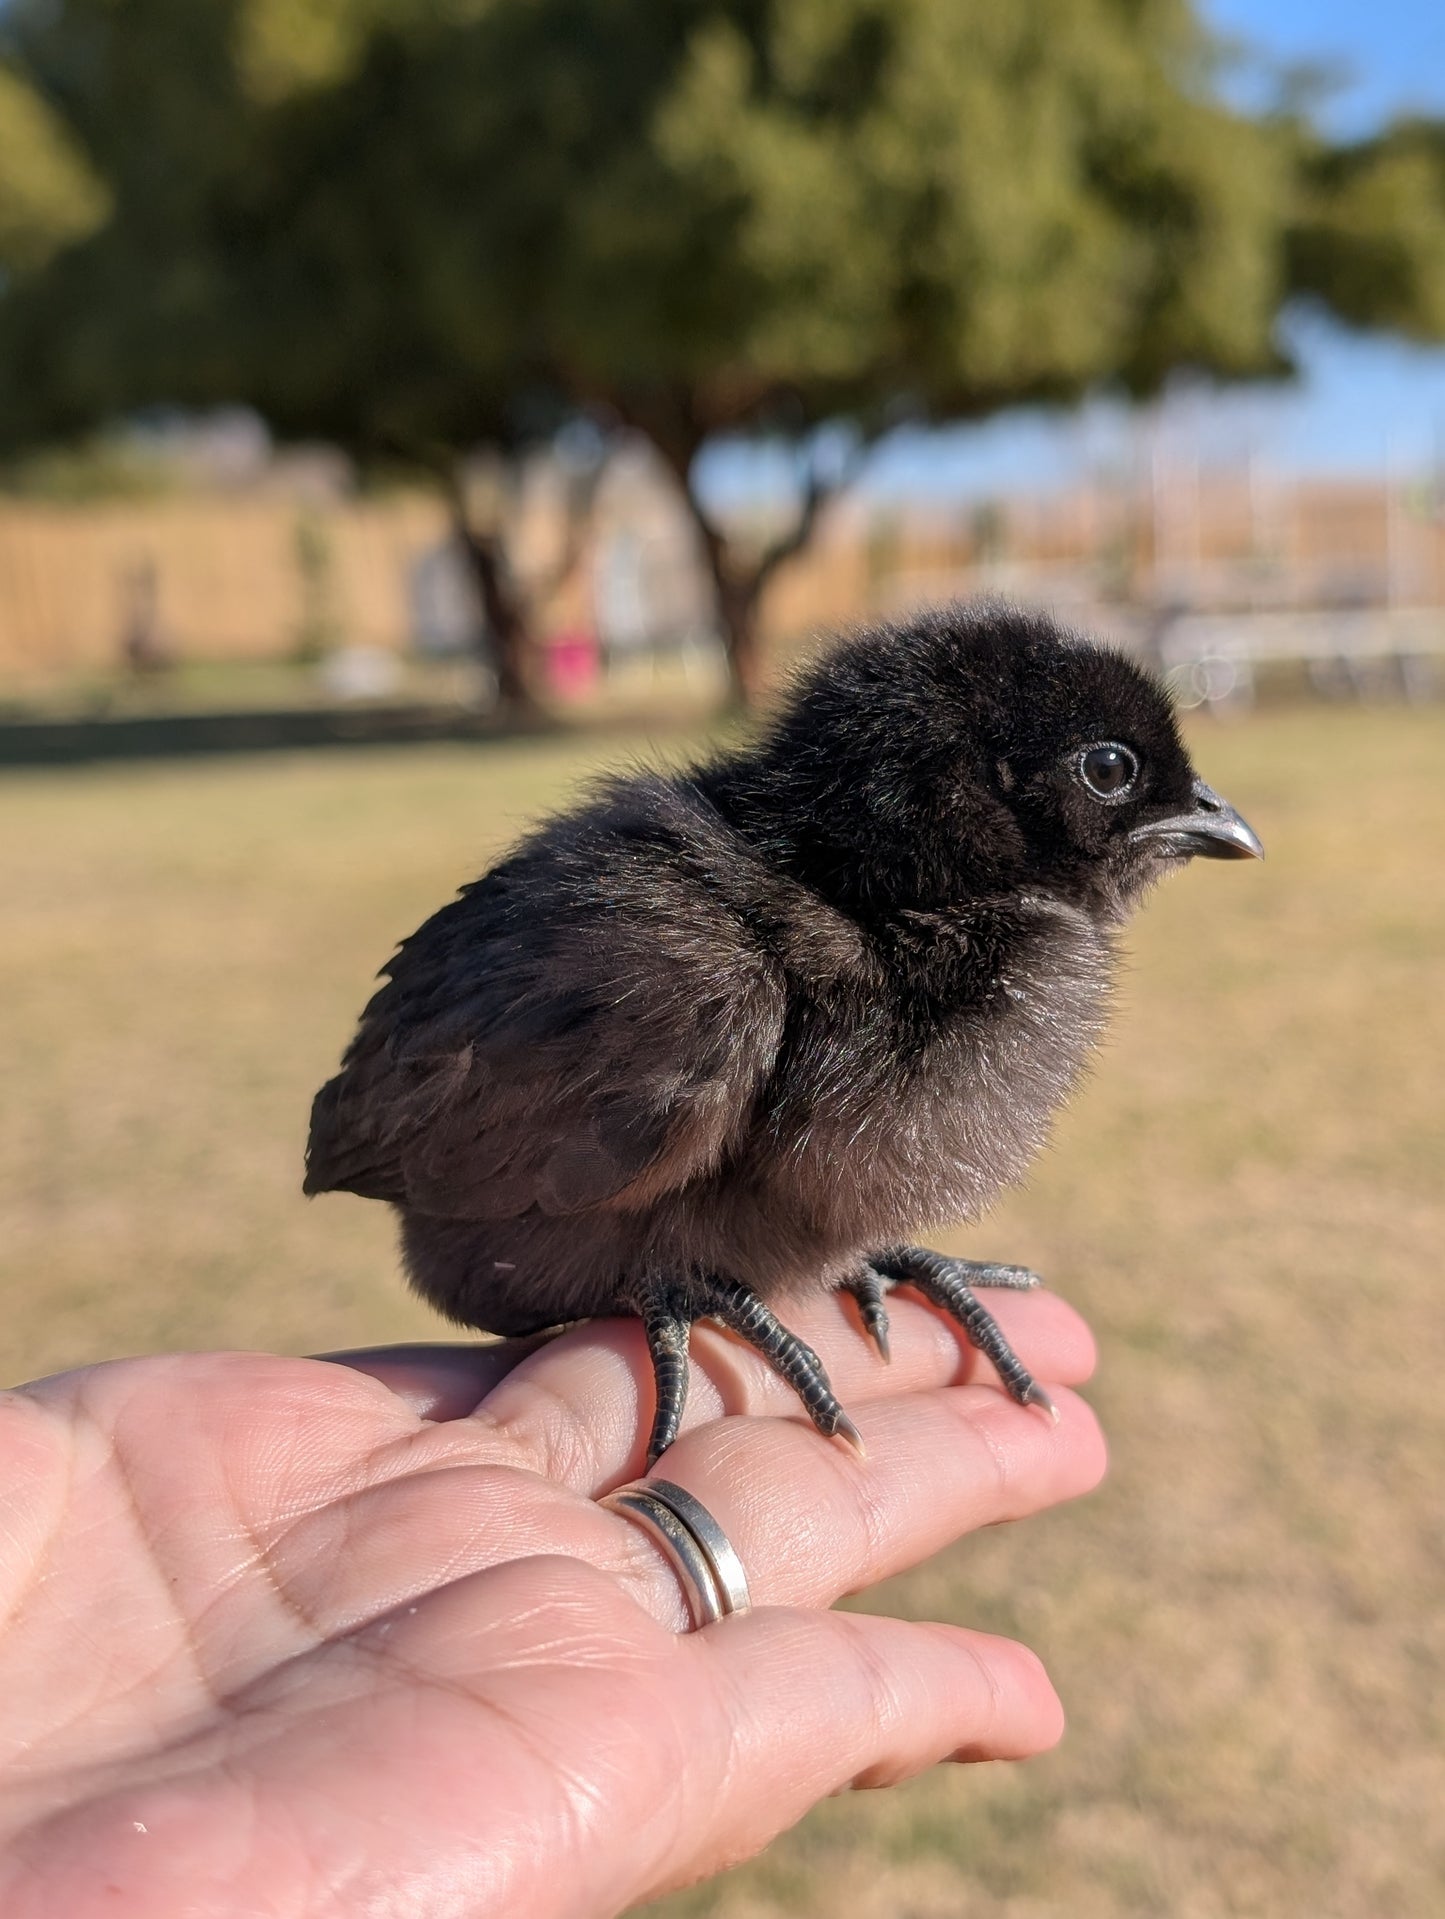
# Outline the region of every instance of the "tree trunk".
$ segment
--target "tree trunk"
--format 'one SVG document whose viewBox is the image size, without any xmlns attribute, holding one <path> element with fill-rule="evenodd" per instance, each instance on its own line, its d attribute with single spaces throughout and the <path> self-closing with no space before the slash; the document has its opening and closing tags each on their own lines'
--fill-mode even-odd
<svg viewBox="0 0 1445 1919">
<path fill-rule="evenodd" d="M 760 613 L 764 593 L 775 572 L 805 550 L 815 536 L 821 512 L 858 477 L 874 438 L 861 432 L 849 456 L 827 475 L 813 450 L 795 522 L 748 567 L 741 564 L 694 488 L 694 465 L 709 432 L 740 421 L 704 420 L 689 395 L 674 395 L 671 404 L 646 407 L 614 394 L 610 402 L 615 416 L 649 440 L 673 476 L 700 537 L 714 586 L 734 699 L 748 708 L 759 704 L 767 685 L 760 631 Z"/>
<path fill-rule="evenodd" d="M 737 700 L 748 709 L 756 708 L 761 702 L 767 682 L 761 641 L 759 593 L 734 595 L 733 604 L 724 610 L 730 676 Z"/>
<path fill-rule="evenodd" d="M 453 527 L 475 584 L 486 625 L 485 641 L 479 636 L 478 650 L 496 674 L 498 705 L 504 714 L 515 716 L 535 709 L 537 704 L 531 681 L 532 639 L 524 605 L 512 589 L 505 573 L 498 542 L 478 532 L 470 523 L 463 502 L 453 498 Z"/>
<path fill-rule="evenodd" d="M 720 621 L 734 703 L 750 708 L 759 703 L 764 683 L 759 614 L 763 575 L 760 568 L 741 575 L 731 563 L 728 541 L 701 506 L 687 482 L 687 466 L 682 467 L 683 495 L 699 533 L 714 588 L 717 613 Z"/>
<path fill-rule="evenodd" d="M 736 702 L 748 708 L 755 708 L 760 702 L 766 681 L 760 627 L 761 582 L 756 573 L 740 580 L 724 568 L 721 574 L 714 568 L 714 579 L 732 690 Z"/>
<path fill-rule="evenodd" d="M 692 466 L 698 446 L 673 446 L 654 440 L 677 478 L 700 537 L 714 585 L 734 697 L 737 703 L 750 708 L 759 705 L 767 684 L 760 626 L 762 597 L 775 572 L 806 549 L 815 534 L 821 510 L 851 482 L 862 459 L 856 456 L 843 476 L 826 481 L 816 470 L 810 474 L 796 520 L 749 568 L 740 565 L 724 533 L 714 522 L 692 488 Z"/>
</svg>

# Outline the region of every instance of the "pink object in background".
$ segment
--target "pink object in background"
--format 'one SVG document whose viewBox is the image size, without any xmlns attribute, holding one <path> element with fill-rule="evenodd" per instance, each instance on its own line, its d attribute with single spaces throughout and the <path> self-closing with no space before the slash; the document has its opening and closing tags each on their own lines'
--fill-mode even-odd
<svg viewBox="0 0 1445 1919">
<path fill-rule="evenodd" d="M 599 676 L 599 649 L 596 635 L 592 631 L 580 629 L 551 636 L 545 645 L 547 682 L 553 693 L 566 698 L 581 698 L 594 689 Z"/>
</svg>

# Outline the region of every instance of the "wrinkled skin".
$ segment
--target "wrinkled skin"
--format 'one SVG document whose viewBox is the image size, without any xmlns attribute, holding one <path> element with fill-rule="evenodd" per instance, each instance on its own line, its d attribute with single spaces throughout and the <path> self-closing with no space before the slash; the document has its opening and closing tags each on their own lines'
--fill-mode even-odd
<svg viewBox="0 0 1445 1919">
<path fill-rule="evenodd" d="M 949 1327 L 915 1301 L 897 1300 L 893 1366 L 881 1367 L 836 1299 L 817 1299 L 797 1317 L 859 1409 L 870 1458 L 819 1441 L 788 1390 L 754 1354 L 710 1328 L 700 1330 L 690 1419 L 665 1468 L 718 1515 L 749 1569 L 757 1610 L 691 1635 L 674 1577 L 641 1532 L 592 1500 L 638 1472 L 650 1376 L 636 1324 L 599 1320 L 536 1348 L 399 1348 L 329 1363 L 252 1354 L 125 1360 L 57 1377 L 0 1400 L 0 1909 L 8 1919 L 342 1919 L 553 1919 L 604 1916 L 749 1855 L 826 1793 L 892 1783 L 946 1758 L 1023 1758 L 1058 1739 L 1061 1709 L 1032 1653 L 970 1630 L 827 1612 L 832 1601 L 913 1564 L 973 1527 L 1027 1514 L 1088 1489 L 1102 1472 L 1102 1442 L 1084 1403 L 1064 1390 L 1058 1428 L 1011 1402 Z M 1060 1301 L 1037 1295 L 1001 1298 L 1000 1319 L 1034 1371 L 1052 1383 L 1082 1380 L 1092 1361 L 1087 1331 Z"/>
</svg>

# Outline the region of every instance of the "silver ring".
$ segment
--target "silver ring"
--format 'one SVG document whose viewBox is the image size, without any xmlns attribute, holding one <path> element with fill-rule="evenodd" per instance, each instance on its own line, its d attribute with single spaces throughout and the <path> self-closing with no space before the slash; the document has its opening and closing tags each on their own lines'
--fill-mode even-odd
<svg viewBox="0 0 1445 1919">
<path fill-rule="evenodd" d="M 623 1486 L 597 1503 L 635 1521 L 649 1534 L 677 1573 L 692 1612 L 695 1629 L 710 1624 L 727 1615 L 749 1611 L 751 1603 L 747 1580 L 739 1555 L 709 1510 L 689 1492 L 672 1482 L 658 1478 Z"/>
</svg>

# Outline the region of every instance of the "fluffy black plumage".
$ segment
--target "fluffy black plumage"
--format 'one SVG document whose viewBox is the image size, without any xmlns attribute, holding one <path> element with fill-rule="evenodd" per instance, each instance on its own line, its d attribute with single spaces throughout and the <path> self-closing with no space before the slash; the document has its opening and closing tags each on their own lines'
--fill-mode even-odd
<svg viewBox="0 0 1445 1919">
<path fill-rule="evenodd" d="M 678 1430 L 691 1320 L 717 1316 L 770 1354 L 824 1431 L 854 1435 L 817 1362 L 769 1309 L 811 1289 L 848 1286 L 886 1353 L 885 1291 L 914 1284 L 961 1320 L 1018 1398 L 1046 1404 L 970 1287 L 1033 1282 L 1021 1269 L 977 1267 L 906 1245 L 923 1223 L 975 1218 L 1037 1151 L 1105 1021 L 1116 929 L 1156 877 L 1195 854 L 1244 855 L 1260 850 L 1245 824 L 1196 778 L 1164 692 L 1127 659 L 1021 613 L 992 606 L 944 611 L 851 638 L 811 668 L 762 740 L 679 774 L 616 777 L 579 808 L 549 821 L 403 943 L 312 1114 L 306 1192 L 341 1188 L 396 1205 L 411 1282 L 456 1321 L 509 1335 L 610 1311 L 643 1317 L 659 1381 L 653 1457 Z"/>
</svg>

